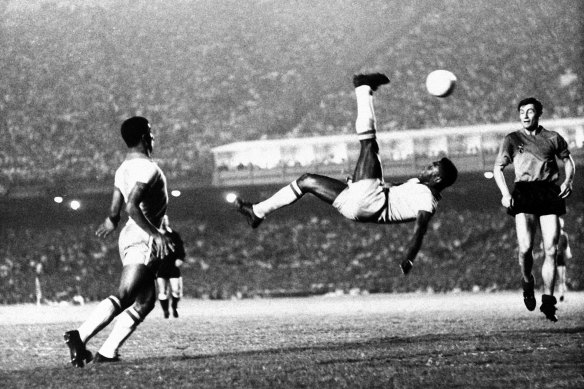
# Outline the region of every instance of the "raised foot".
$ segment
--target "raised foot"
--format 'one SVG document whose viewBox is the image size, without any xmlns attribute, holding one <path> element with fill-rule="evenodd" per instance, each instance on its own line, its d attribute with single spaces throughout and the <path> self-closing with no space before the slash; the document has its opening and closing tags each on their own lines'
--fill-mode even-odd
<svg viewBox="0 0 584 389">
<path fill-rule="evenodd" d="M 356 88 L 360 86 L 366 85 L 370 86 L 373 91 L 377 90 L 379 86 L 390 83 L 390 81 L 388 77 L 381 73 L 372 73 L 368 74 L 358 74 L 354 75 L 353 80 L 354 87 Z"/>
</svg>

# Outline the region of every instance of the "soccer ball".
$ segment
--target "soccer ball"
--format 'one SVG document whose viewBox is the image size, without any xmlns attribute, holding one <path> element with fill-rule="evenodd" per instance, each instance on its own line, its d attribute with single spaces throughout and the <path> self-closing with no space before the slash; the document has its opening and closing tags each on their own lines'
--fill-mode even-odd
<svg viewBox="0 0 584 389">
<path fill-rule="evenodd" d="M 457 79 L 455 75 L 451 72 L 447 70 L 435 70 L 428 74 L 426 81 L 426 87 L 428 92 L 432 95 L 438 97 L 446 97 L 450 95 L 453 91 L 455 87 Z"/>
</svg>

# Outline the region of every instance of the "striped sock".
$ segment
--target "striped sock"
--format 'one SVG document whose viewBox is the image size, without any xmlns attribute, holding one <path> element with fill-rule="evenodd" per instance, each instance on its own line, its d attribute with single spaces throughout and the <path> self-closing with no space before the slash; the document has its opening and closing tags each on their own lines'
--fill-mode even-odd
<svg viewBox="0 0 584 389">
<path fill-rule="evenodd" d="M 303 196 L 303 194 L 296 181 L 294 181 L 281 189 L 269 198 L 257 204 L 252 205 L 253 210 L 256 215 L 261 218 L 264 218 L 276 210 L 293 203 Z"/>
<path fill-rule="evenodd" d="M 373 98 L 371 94 L 371 88 L 367 85 L 356 87 L 355 90 L 357 105 L 357 116 L 355 126 L 358 137 L 359 140 L 372 139 L 376 138 L 376 120 L 373 105 Z"/>
<path fill-rule="evenodd" d="M 130 307 L 120 314 L 116 321 L 112 331 L 102 346 L 99 351 L 100 354 L 108 358 L 113 358 L 117 355 L 117 351 L 125 341 L 132 334 L 143 319 L 137 312 L 134 307 Z"/>
<path fill-rule="evenodd" d="M 96 334 L 108 325 L 113 319 L 116 316 L 121 312 L 121 305 L 120 301 L 117 297 L 112 295 L 101 301 L 88 318 L 78 329 L 81 340 L 86 343 Z"/>
</svg>

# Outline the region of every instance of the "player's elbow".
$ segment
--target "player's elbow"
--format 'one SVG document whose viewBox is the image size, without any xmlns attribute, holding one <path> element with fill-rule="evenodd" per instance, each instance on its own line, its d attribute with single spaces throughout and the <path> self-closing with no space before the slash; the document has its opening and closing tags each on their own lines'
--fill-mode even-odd
<svg viewBox="0 0 584 389">
<path fill-rule="evenodd" d="M 129 202 L 131 203 L 126 204 L 125 210 L 128 214 L 130 217 L 134 217 L 140 210 L 139 206 L 136 204 Z"/>
</svg>

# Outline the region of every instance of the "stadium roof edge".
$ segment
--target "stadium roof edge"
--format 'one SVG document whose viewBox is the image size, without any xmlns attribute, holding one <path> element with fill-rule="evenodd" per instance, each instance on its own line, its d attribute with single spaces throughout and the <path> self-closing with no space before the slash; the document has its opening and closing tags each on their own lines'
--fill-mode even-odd
<svg viewBox="0 0 584 389">
<path fill-rule="evenodd" d="M 444 134 L 460 134 L 490 132 L 509 132 L 519 129 L 519 123 L 515 122 L 508 122 L 504 123 L 492 124 L 487 123 L 469 126 L 447 127 L 439 127 L 386 132 L 378 132 L 378 138 L 383 139 L 397 139 L 411 137 L 422 137 L 434 135 L 438 132 Z M 254 146 L 265 147 L 287 144 L 292 145 L 301 143 L 306 144 L 330 143 L 332 141 L 344 141 L 354 139 L 354 134 L 337 135 L 295 138 L 282 138 L 266 139 L 247 141 L 239 141 L 215 147 L 210 150 L 214 153 L 236 151 Z M 584 125 L 584 117 L 542 120 L 541 125 L 550 127 L 565 126 Z"/>
</svg>

